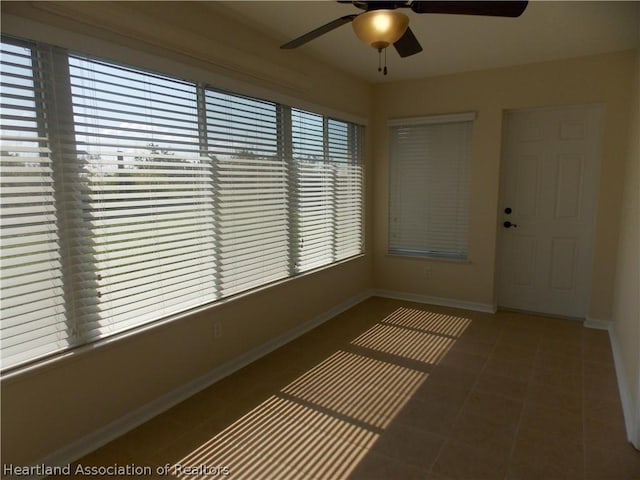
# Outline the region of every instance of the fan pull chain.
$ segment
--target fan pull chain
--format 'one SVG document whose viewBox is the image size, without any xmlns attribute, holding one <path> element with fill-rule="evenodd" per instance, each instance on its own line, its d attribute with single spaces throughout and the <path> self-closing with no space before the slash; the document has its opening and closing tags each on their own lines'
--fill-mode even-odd
<svg viewBox="0 0 640 480">
<path fill-rule="evenodd" d="M 378 51 L 379 56 L 378 61 L 378 72 L 383 72 L 384 75 L 387 75 L 387 62 L 386 53 L 387 49 L 386 48 L 382 49 L 383 48 L 379 48 Z M 382 67 L 382 53 L 384 49 L 384 67 L 383 69 Z"/>
<path fill-rule="evenodd" d="M 384 68 L 383 72 L 386 77 L 387 74 L 387 58 L 386 51 L 387 53 L 387 48 L 385 48 L 384 51 Z"/>
</svg>

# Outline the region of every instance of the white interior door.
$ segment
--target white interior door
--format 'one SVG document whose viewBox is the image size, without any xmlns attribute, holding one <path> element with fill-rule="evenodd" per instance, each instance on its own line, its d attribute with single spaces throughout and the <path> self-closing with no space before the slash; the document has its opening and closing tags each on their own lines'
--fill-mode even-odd
<svg viewBox="0 0 640 480">
<path fill-rule="evenodd" d="M 601 147 L 602 107 L 593 105 L 537 109 L 505 113 L 501 194 L 501 219 L 498 258 L 498 305 L 507 308 L 579 318 L 584 318 L 587 311 L 592 268 L 592 256 L 598 177 Z"/>
</svg>

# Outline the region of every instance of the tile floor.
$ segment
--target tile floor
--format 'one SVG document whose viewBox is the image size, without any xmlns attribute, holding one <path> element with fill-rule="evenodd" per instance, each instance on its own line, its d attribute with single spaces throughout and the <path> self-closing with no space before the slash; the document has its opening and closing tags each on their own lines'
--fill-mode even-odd
<svg viewBox="0 0 640 480">
<path fill-rule="evenodd" d="M 83 465 L 135 464 L 154 467 L 169 465 L 169 478 L 188 479 L 204 478 L 257 479 L 402 479 L 615 480 L 640 479 L 640 454 L 626 442 L 622 414 L 608 335 L 603 331 L 586 329 L 576 322 L 505 312 L 492 315 L 373 297 L 286 346 L 220 382 L 79 461 Z"/>
</svg>

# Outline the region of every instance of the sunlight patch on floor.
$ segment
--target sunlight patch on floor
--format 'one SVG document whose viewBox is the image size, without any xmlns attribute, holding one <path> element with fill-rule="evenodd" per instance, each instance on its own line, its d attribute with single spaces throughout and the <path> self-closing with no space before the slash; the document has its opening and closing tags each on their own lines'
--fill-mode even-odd
<svg viewBox="0 0 640 480">
<path fill-rule="evenodd" d="M 338 351 L 323 362 L 283 389 L 282 392 L 323 409 L 348 418 L 352 421 L 360 422 L 374 428 L 385 428 L 411 395 L 426 378 L 426 374 L 415 370 L 345 351 Z"/>
<path fill-rule="evenodd" d="M 339 478 L 359 461 L 379 435 L 371 431 L 288 399 L 273 396 L 250 412 L 244 417 L 178 462 L 181 466 L 222 465 L 229 466 L 232 478 L 300 478 L 302 472 L 310 478 Z M 208 478 L 188 475 L 177 478 Z"/>
<path fill-rule="evenodd" d="M 459 337 L 472 321 L 468 318 L 416 309 L 406 308 L 403 307 L 398 309 L 384 319 L 381 323 L 396 325 L 409 328 L 417 329 L 424 332 L 451 336 L 452 337 Z"/>
<path fill-rule="evenodd" d="M 230 478 L 276 478 L 280 479 L 321 478 L 346 478 L 357 466 L 415 393 L 428 379 L 428 373 L 401 365 L 403 359 L 422 362 L 428 366 L 437 364 L 449 350 L 470 323 L 469 319 L 414 309 L 399 308 L 352 341 L 351 345 L 361 348 L 356 353 L 340 349 L 299 377 L 226 429 L 177 462 L 182 468 L 225 465 L 230 469 Z M 217 478 L 211 475 L 196 475 L 192 472 L 188 475 L 175 475 L 181 479 Z M 372 358 L 378 353 L 383 355 L 379 358 Z"/>
<path fill-rule="evenodd" d="M 400 327 L 378 324 L 353 341 L 354 345 L 430 364 L 437 364 L 449 350 L 454 342 L 451 338 L 439 335 L 434 335 Z"/>
</svg>

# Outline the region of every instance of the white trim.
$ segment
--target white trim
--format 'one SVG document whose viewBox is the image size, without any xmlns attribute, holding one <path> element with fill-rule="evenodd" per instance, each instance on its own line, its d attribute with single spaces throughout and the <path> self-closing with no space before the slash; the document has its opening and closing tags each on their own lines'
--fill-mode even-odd
<svg viewBox="0 0 640 480">
<path fill-rule="evenodd" d="M 616 376 L 622 408 L 627 439 L 635 448 L 640 450 L 640 409 L 636 410 L 633 405 L 633 397 L 629 386 L 622 356 L 617 338 L 616 327 L 615 323 L 605 320 L 587 317 L 583 325 L 587 328 L 603 330 L 607 331 L 609 338 L 612 351 Z M 640 400 L 640 380 L 638 386 L 638 397 Z"/>
<path fill-rule="evenodd" d="M 489 313 L 495 313 L 497 308 L 493 305 L 473 302 L 469 302 L 455 299 L 431 296 L 421 294 L 384 290 L 375 290 L 373 295 L 388 298 L 427 304 L 450 307 L 474 311 Z"/>
<path fill-rule="evenodd" d="M 603 330 L 610 331 L 612 325 L 611 321 L 599 319 L 595 318 L 587 317 L 583 324 L 583 326 L 587 328 Z"/>
<path fill-rule="evenodd" d="M 637 380 L 636 405 L 635 412 L 636 416 L 635 421 L 635 425 L 632 425 L 632 430 L 629 435 L 632 445 L 638 450 L 640 450 L 640 373 L 639 371 Z"/>
<path fill-rule="evenodd" d="M 372 296 L 373 290 L 367 290 L 348 299 L 311 319 L 251 350 L 242 355 L 223 364 L 204 375 L 144 405 L 97 430 L 77 440 L 34 463 L 34 465 L 65 466 L 81 458 L 157 416 L 215 383 L 299 337 Z M 19 478 L 39 478 L 39 477 L 21 477 Z"/>
<path fill-rule="evenodd" d="M 573 104 L 560 104 L 548 106 L 515 108 L 504 109 L 503 112 L 504 113 L 534 112 L 547 111 L 551 109 L 559 108 L 568 109 L 582 109 L 585 107 L 594 107 L 601 108 L 604 113 L 605 109 L 605 105 L 602 103 L 577 103 Z"/>
<path fill-rule="evenodd" d="M 472 121 L 476 119 L 476 112 L 463 112 L 461 113 L 457 113 L 437 115 L 433 115 L 418 117 L 414 117 L 390 119 L 387 122 L 387 126 L 391 127 L 415 125 L 437 124 Z"/>
<path fill-rule="evenodd" d="M 640 449 L 640 439 L 638 435 L 640 420 L 638 416 L 640 412 L 635 411 L 634 406 L 632 401 L 633 397 L 627 381 L 627 377 L 621 351 L 617 339 L 615 324 L 612 324 L 608 330 L 612 349 L 615 368 L 625 424 L 627 439 L 636 449 Z"/>
</svg>

